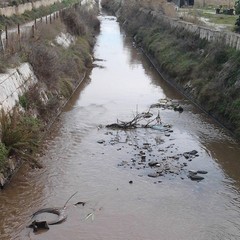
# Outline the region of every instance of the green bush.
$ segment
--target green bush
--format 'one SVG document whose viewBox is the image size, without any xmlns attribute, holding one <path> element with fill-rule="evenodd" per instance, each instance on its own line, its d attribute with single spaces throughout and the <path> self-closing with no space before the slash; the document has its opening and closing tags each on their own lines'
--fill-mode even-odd
<svg viewBox="0 0 240 240">
<path fill-rule="evenodd" d="M 34 149 L 37 144 L 40 130 L 41 129 L 41 125 L 40 120 L 37 119 L 31 116 L 26 115 L 22 115 L 15 109 L 14 108 L 13 113 L 9 114 L 5 113 L 2 109 L 0 120 L 0 123 L 2 128 L 1 141 L 6 147 L 8 149 L 11 151 L 20 151 L 24 149 L 31 151 Z"/>
<path fill-rule="evenodd" d="M 235 14 L 238 15 L 240 14 L 240 0 L 237 0 L 235 3 Z"/>
<path fill-rule="evenodd" d="M 28 108 L 28 104 L 29 106 L 28 101 L 26 95 L 27 94 L 23 94 L 25 95 L 19 96 L 19 102 L 20 106 L 24 108 L 26 111 Z"/>
<path fill-rule="evenodd" d="M 235 25 L 235 29 L 234 27 L 235 32 L 240 33 L 240 15 L 236 20 Z"/>
<path fill-rule="evenodd" d="M 6 160 L 8 156 L 8 151 L 6 147 L 3 143 L 0 142 L 0 171 L 5 168 L 6 164 Z"/>
</svg>

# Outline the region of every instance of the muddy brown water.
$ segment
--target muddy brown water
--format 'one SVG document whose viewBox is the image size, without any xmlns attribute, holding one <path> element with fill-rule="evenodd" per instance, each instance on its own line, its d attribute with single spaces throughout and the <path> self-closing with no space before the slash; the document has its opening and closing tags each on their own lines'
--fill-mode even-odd
<svg viewBox="0 0 240 240">
<path fill-rule="evenodd" d="M 131 41 L 120 28 L 115 18 L 111 16 L 101 16 L 101 30 L 95 49 L 96 64 L 100 67 L 95 67 L 86 81 L 79 88 L 56 123 L 52 132 L 46 140 L 40 160 L 45 168 L 37 170 L 24 165 L 14 177 L 12 181 L 0 194 L 0 239 L 15 239 L 64 240 L 68 239 L 77 240 L 111 240 L 115 239 L 148 240 L 164 239 L 173 240 L 240 239 L 240 146 L 229 135 L 226 131 L 193 105 L 161 78 L 139 50 L 135 48 Z M 116 122 L 117 119 L 130 120 L 136 112 L 146 111 L 152 103 L 156 103 L 163 98 L 168 98 L 180 103 L 184 110 L 181 114 L 170 109 L 160 109 L 160 114 L 163 122 L 172 125 L 172 131 L 168 137 L 161 131 L 150 129 L 140 129 L 128 131 L 114 130 L 99 126 Z M 48 207 L 61 207 L 74 192 L 78 192 L 67 204 L 68 221 L 50 227 L 49 231 L 34 232 L 26 227 L 31 221 L 31 214 L 41 208 Z M 168 164 L 173 171 L 156 178 L 147 177 L 156 169 L 148 167 L 149 160 Z M 204 170 L 209 171 L 201 182 L 191 181 L 187 176 L 189 170 Z M 198 156 L 192 159 L 185 159 L 181 154 L 193 150 L 198 151 Z M 145 152 L 146 162 L 140 162 L 140 151 Z M 79 201 L 87 202 L 84 206 L 80 205 L 74 206 Z M 42 219 L 52 219 L 53 216 L 45 215 Z M 159 109 L 150 110 L 156 115 Z M 178 173 L 179 168 L 185 161 L 185 165 Z M 176 155 L 180 159 L 172 159 Z M 103 140 L 102 144 L 97 141 Z"/>
</svg>

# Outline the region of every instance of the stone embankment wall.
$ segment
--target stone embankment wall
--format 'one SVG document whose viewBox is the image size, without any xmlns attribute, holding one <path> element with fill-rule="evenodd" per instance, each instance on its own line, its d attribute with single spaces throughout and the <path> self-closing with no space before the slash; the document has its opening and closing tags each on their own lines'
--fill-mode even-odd
<svg viewBox="0 0 240 240">
<path fill-rule="evenodd" d="M 42 6 L 48 6 L 53 4 L 57 2 L 61 2 L 63 0 L 39 0 L 39 1 L 22 4 L 21 4 L 18 6 L 11 6 L 3 8 L 0 8 L 0 15 L 5 15 L 3 16 L 9 17 L 15 14 L 18 15 L 22 14 L 26 11 L 30 11 L 35 8 L 38 8 Z"/>
<path fill-rule="evenodd" d="M 23 95 L 29 88 L 31 86 L 37 83 L 37 79 L 30 64 L 28 63 L 24 63 L 19 66 L 19 67 L 14 69 L 10 69 L 4 74 L 0 74 L 0 109 L 2 109 L 5 111 L 10 111 L 16 104 L 19 100 L 19 96 Z"/>
<path fill-rule="evenodd" d="M 152 11 L 151 13 L 154 17 L 156 19 L 167 24 L 172 28 L 174 29 L 178 29 L 178 31 L 186 31 L 194 34 L 198 36 L 202 39 L 205 39 L 210 42 L 212 41 L 221 42 L 228 46 L 237 49 L 235 50 L 240 50 L 240 34 L 225 31 L 217 30 L 213 29 L 209 27 L 200 26 L 189 22 L 182 21 L 178 19 L 168 17 L 165 15 L 160 14 L 156 12 Z M 147 13 L 147 10 L 143 10 L 141 11 L 146 11 Z"/>
<path fill-rule="evenodd" d="M 8 69 L 6 73 L 0 75 L 0 113 L 2 109 L 6 112 L 11 111 L 16 105 L 19 101 L 19 96 L 21 96 L 28 91 L 30 87 L 38 83 L 38 80 L 34 73 L 32 66 L 28 63 L 23 63 L 16 68 L 12 69 Z M 7 170 L 4 174 L 0 172 L 0 188 L 2 188 L 9 180 L 13 174 L 19 166 L 22 160 L 15 158 L 7 158 Z M 75 39 L 73 36 L 67 33 L 60 33 L 56 38 L 57 43 L 63 47 L 67 48 L 74 43 Z M 47 103 L 49 99 L 48 98 L 44 87 L 39 88 L 41 99 L 44 103 Z"/>
<path fill-rule="evenodd" d="M 30 87 L 36 84 L 38 80 L 34 73 L 32 66 L 28 63 L 23 63 L 16 68 L 12 69 L 8 69 L 6 73 L 0 74 L 0 110 L 2 109 L 7 112 L 12 110 L 15 105 L 19 102 L 19 96 L 21 96 L 28 91 Z M 55 39 L 58 44 L 65 48 L 67 48 L 75 42 L 75 37 L 67 33 L 60 33 Z M 44 102 L 48 101 L 47 96 L 42 88 L 41 93 L 42 101 Z"/>
<path fill-rule="evenodd" d="M 235 0 L 194 0 L 194 4 L 195 6 L 199 6 L 202 7 L 211 5 L 217 8 L 218 7 L 221 5 L 225 7 L 226 8 L 233 8 L 235 4 Z"/>
<path fill-rule="evenodd" d="M 19 100 L 19 96 L 22 96 L 29 88 L 37 83 L 37 79 L 30 64 L 28 63 L 23 63 L 18 67 L 13 69 L 9 69 L 5 74 L 0 74 L 0 110 L 7 112 L 11 111 L 16 104 Z M 19 160 L 14 158 L 7 159 L 8 169 L 6 174 L 0 173 L 0 188 L 2 188 L 19 165 Z"/>
</svg>

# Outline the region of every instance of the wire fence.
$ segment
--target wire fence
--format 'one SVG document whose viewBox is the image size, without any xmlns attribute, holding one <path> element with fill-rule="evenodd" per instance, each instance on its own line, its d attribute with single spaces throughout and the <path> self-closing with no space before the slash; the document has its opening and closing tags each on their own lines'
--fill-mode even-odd
<svg viewBox="0 0 240 240">
<path fill-rule="evenodd" d="M 57 21 L 61 21 L 61 17 L 63 12 L 65 9 L 58 11 L 43 17 L 34 20 L 28 23 L 22 25 L 18 24 L 15 28 L 10 28 L 7 26 L 5 26 L 5 29 L 0 32 L 1 37 L 0 46 L 0 51 L 4 54 L 12 54 L 17 51 L 21 49 L 22 44 L 28 40 L 33 39 L 37 36 L 37 31 L 42 25 L 47 24 L 51 25 L 52 24 Z"/>
</svg>

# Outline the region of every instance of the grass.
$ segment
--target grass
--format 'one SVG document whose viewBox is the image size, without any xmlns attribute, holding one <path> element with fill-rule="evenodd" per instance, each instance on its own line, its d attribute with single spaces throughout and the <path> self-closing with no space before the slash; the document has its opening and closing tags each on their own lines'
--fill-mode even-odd
<svg viewBox="0 0 240 240">
<path fill-rule="evenodd" d="M 214 14 L 206 12 L 203 11 L 201 15 L 203 17 L 209 19 L 210 24 L 211 23 L 218 24 L 229 25 L 234 26 L 237 18 L 239 16 L 233 15 L 218 14 Z"/>
<path fill-rule="evenodd" d="M 41 7 L 37 9 L 33 9 L 32 11 L 26 11 L 21 15 L 14 15 L 10 17 L 8 17 L 1 15 L 0 18 L 0 29 L 4 30 L 5 28 L 5 26 L 11 26 L 9 27 L 15 26 L 18 24 L 22 24 L 29 21 L 33 20 L 37 18 L 40 18 L 59 10 L 65 8 L 72 6 L 74 4 L 79 3 L 79 0 L 64 0 L 60 3 L 61 2 L 57 2 L 54 4 L 46 7 L 42 6 Z"/>
<path fill-rule="evenodd" d="M 6 148 L 9 153 L 13 153 L 26 152 L 26 150 L 31 153 L 36 146 L 38 142 L 38 138 L 41 125 L 40 120 L 34 117 L 27 115 L 23 115 L 15 108 L 11 114 L 7 114 L 2 109 L 0 120 L 2 133 L 1 131 L 1 142 Z"/>
<path fill-rule="evenodd" d="M 7 161 L 6 160 L 8 156 L 9 151 L 8 150 L 5 145 L 5 144 L 0 142 L 0 172 L 5 169 L 6 165 L 7 165 Z"/>
<path fill-rule="evenodd" d="M 196 8 L 190 9 L 182 8 L 184 9 L 179 9 L 178 15 L 183 18 L 183 20 L 195 23 L 195 24 L 204 25 L 214 24 L 217 25 L 222 25 L 228 29 L 233 30 L 236 20 L 238 16 L 237 15 L 217 14 L 215 8 Z"/>
</svg>

